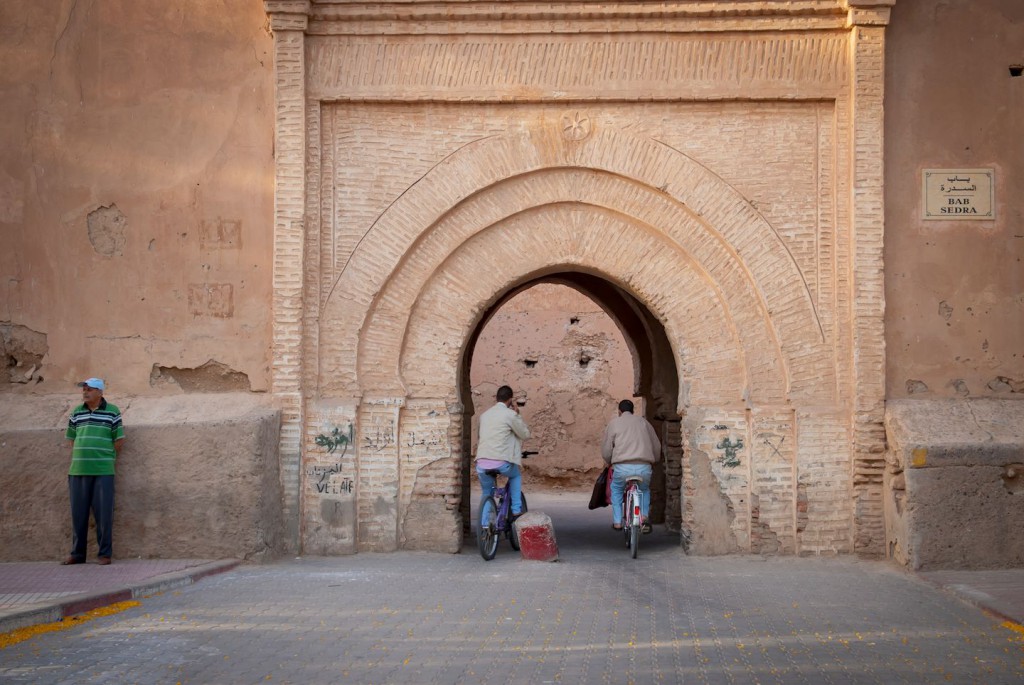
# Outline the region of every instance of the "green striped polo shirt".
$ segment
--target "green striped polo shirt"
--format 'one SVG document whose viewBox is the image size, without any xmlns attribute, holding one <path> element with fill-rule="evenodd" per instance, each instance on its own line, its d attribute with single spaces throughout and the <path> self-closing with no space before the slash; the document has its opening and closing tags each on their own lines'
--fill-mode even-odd
<svg viewBox="0 0 1024 685">
<path fill-rule="evenodd" d="M 90 410 L 84 403 L 76 407 L 71 414 L 66 432 L 66 438 L 74 441 L 69 475 L 80 476 L 114 475 L 115 455 L 114 442 L 125 437 L 119 408 L 101 398 L 99 406 L 94 410 Z"/>
</svg>

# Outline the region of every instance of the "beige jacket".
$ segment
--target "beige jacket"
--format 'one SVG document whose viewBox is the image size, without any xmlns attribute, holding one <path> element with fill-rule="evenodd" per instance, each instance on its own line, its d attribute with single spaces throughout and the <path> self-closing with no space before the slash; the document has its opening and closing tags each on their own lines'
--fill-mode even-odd
<svg viewBox="0 0 1024 685">
<path fill-rule="evenodd" d="M 612 465 L 620 463 L 647 463 L 654 464 L 660 460 L 660 442 L 653 427 L 645 418 L 635 415 L 630 412 L 625 412 L 611 421 L 606 428 L 602 442 L 602 456 L 605 462 Z"/>
<path fill-rule="evenodd" d="M 522 441 L 530 438 L 530 432 L 521 415 L 500 401 L 481 415 L 478 432 L 479 436 L 476 454 L 477 459 L 483 458 L 507 461 L 516 464 L 521 464 Z"/>
</svg>

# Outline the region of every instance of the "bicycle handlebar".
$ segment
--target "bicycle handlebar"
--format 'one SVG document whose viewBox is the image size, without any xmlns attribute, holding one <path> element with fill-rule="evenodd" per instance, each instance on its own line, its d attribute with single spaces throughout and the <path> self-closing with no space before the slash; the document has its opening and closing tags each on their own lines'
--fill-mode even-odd
<svg viewBox="0 0 1024 685">
<path fill-rule="evenodd" d="M 540 452 L 534 451 L 528 451 L 524 450 L 523 452 L 522 450 L 522 458 L 528 458 L 529 456 L 538 454 Z"/>
</svg>

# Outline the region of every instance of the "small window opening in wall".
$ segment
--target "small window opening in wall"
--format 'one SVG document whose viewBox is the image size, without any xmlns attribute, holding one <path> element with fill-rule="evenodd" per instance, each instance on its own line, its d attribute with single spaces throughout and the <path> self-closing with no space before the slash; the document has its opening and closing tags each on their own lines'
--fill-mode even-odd
<svg viewBox="0 0 1024 685">
<path fill-rule="evenodd" d="M 1024 65 L 1020 64 L 1014 64 L 1009 66 L 1009 72 L 1011 77 L 1020 77 L 1024 72 Z"/>
<path fill-rule="evenodd" d="M 533 359 L 527 359 L 524 359 L 524 364 L 525 364 L 527 368 L 533 368 L 537 365 L 537 360 Z"/>
<path fill-rule="evenodd" d="M 570 318 L 570 325 L 574 325 L 579 323 L 580 320 L 578 316 L 574 316 Z"/>
<path fill-rule="evenodd" d="M 580 367 L 587 367 L 592 358 L 584 352 L 580 352 L 579 363 Z"/>
</svg>

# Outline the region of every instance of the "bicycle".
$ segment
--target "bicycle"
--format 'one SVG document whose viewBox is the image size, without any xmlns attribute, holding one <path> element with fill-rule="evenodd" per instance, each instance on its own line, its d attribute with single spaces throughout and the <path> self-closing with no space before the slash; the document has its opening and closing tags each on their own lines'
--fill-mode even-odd
<svg viewBox="0 0 1024 685">
<path fill-rule="evenodd" d="M 626 482 L 626 488 L 621 506 L 623 507 L 622 526 L 625 536 L 626 547 L 631 550 L 632 559 L 637 559 L 641 532 L 644 524 L 642 510 L 643 494 L 639 487 L 643 479 L 638 476 L 630 476 Z"/>
<path fill-rule="evenodd" d="M 478 525 L 478 540 L 479 550 L 484 560 L 492 560 L 496 554 L 499 539 L 502 535 L 507 538 L 512 548 L 517 551 L 520 549 L 518 535 L 511 512 L 511 499 L 508 495 L 507 479 L 505 485 L 501 487 L 496 486 L 490 494 L 484 493 L 479 506 Z M 527 503 L 525 494 L 521 493 L 521 513 L 527 513 Z M 484 472 L 497 478 L 499 471 L 491 469 Z M 521 455 L 524 459 L 538 452 L 523 451 Z"/>
</svg>

